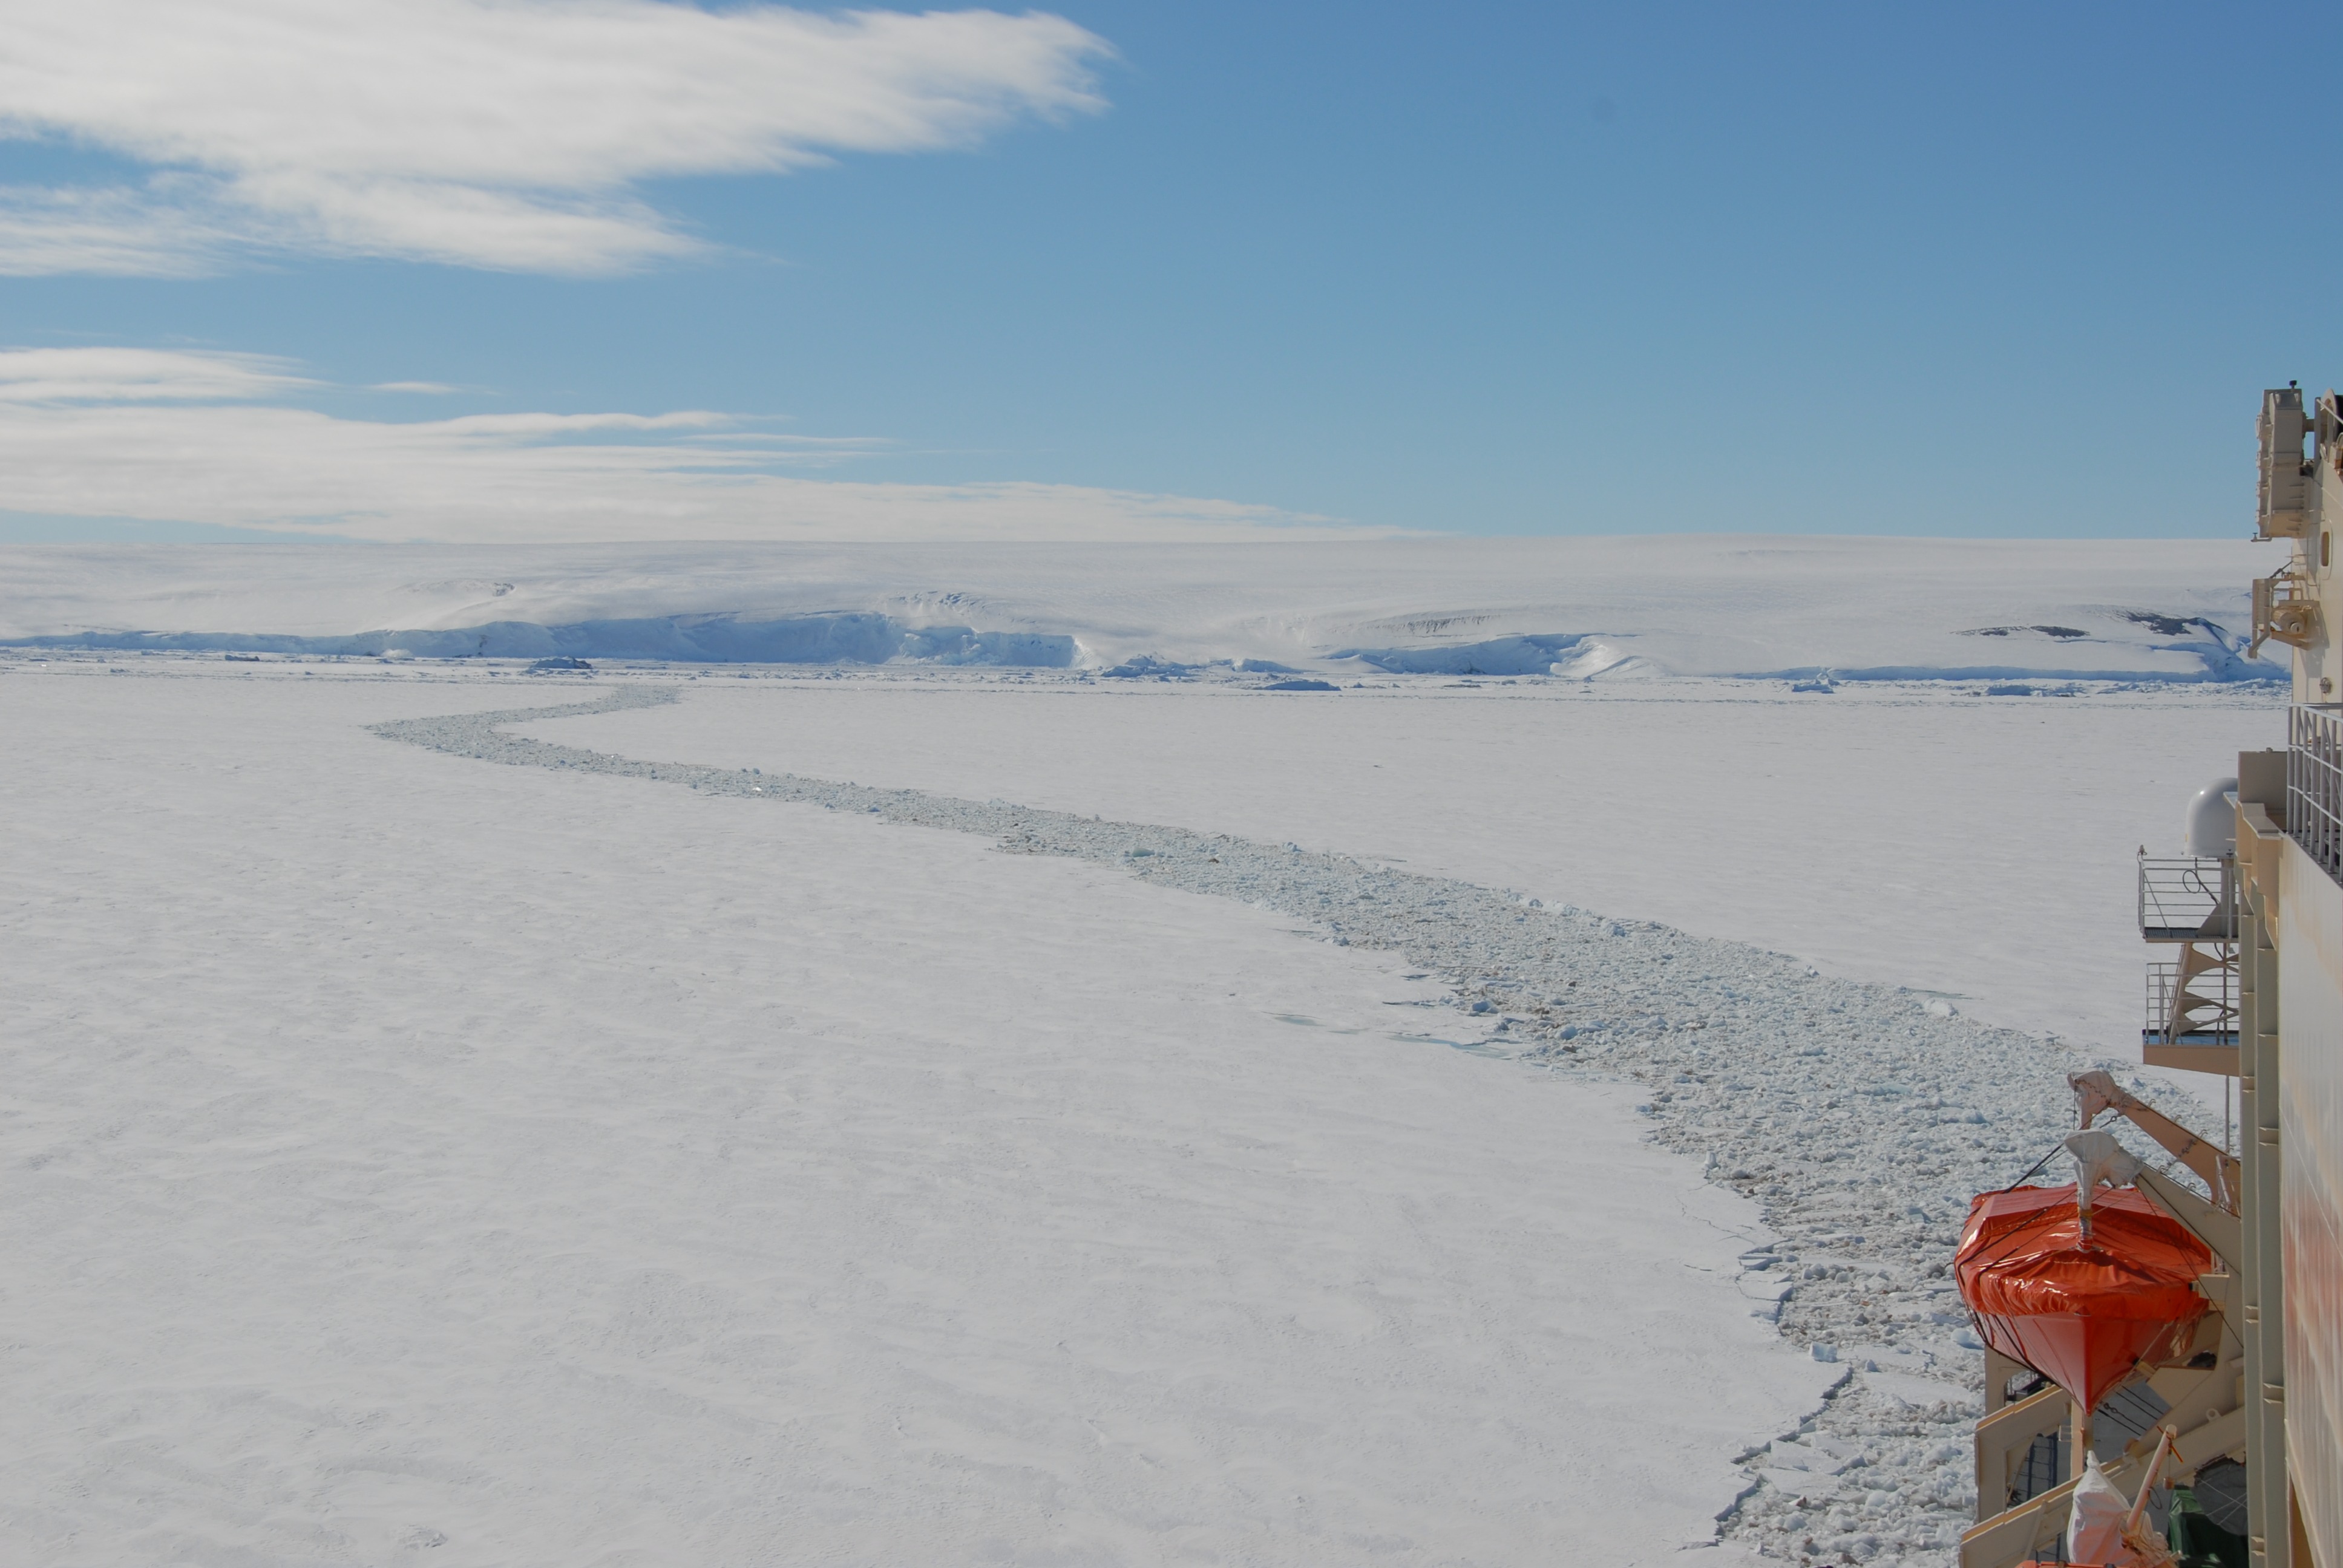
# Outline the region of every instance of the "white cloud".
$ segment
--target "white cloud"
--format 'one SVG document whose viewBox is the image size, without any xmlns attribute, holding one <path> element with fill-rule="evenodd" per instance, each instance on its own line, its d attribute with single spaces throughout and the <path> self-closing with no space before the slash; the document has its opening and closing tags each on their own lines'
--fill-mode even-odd
<svg viewBox="0 0 2343 1568">
<path fill-rule="evenodd" d="M 269 397 L 317 384 L 294 375 L 287 362 L 264 357 L 218 353 L 189 353 L 117 347 L 0 350 L 0 403 L 253 399 Z"/>
<path fill-rule="evenodd" d="M 0 273 L 199 273 L 253 248 L 397 256 L 509 270 L 579 274 L 624 271 L 699 248 L 630 189 L 659 176 L 785 172 L 842 152 L 913 152 L 964 145 L 1021 116 L 1057 116 L 1101 107 L 1087 68 L 1109 46 L 1072 23 L 1046 14 L 852 12 L 828 15 L 759 5 L 715 11 L 653 0 L 75 0 L 65 5 L 15 0 L 0 30 L 0 136 L 60 137 L 109 151 L 156 171 L 146 182 L 98 188 L 0 189 Z"/>
<path fill-rule="evenodd" d="M 107 347 L 0 351 L 0 473 L 6 473 L 5 508 L 28 513 L 190 522 L 389 541 L 563 542 L 632 540 L 1128 539 L 1361 537 L 1337 521 L 1234 502 L 1038 483 L 935 486 L 820 479 L 802 473 L 869 449 L 872 442 L 759 432 L 735 417 L 711 412 L 474 415 L 420 422 L 364 421 L 260 401 L 311 386 L 275 360 Z"/>
</svg>

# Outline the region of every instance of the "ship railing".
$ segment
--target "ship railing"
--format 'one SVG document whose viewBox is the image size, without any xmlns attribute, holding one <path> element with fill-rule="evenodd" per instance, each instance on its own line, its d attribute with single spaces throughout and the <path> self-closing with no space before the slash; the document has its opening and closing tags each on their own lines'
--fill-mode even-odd
<svg viewBox="0 0 2343 1568">
<path fill-rule="evenodd" d="M 2152 859 L 2143 852 L 2138 859 L 2137 914 L 2142 939 L 2153 942 L 2230 940 L 2236 933 L 2233 863 L 2218 858 Z"/>
<path fill-rule="evenodd" d="M 2207 952 L 2204 957 L 2225 960 L 2202 966 L 2157 962 L 2147 967 L 2144 991 L 2143 1044 L 2153 1046 L 2235 1046 L 2238 1040 L 2239 1002 L 2237 969 L 2230 952 Z"/>
<path fill-rule="evenodd" d="M 2290 709 L 2286 829 L 2295 841 L 2331 879 L 2343 883 L 2343 704 L 2299 704 Z"/>
</svg>

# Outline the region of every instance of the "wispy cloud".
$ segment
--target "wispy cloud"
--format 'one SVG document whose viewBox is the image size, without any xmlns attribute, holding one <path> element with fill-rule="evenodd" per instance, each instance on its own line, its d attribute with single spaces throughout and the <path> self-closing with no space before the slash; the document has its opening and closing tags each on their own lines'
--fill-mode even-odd
<svg viewBox="0 0 2343 1568">
<path fill-rule="evenodd" d="M 1022 116 L 1053 117 L 1101 108 L 1089 65 L 1111 52 L 1105 42 L 1061 17 L 989 12 L 817 14 L 760 5 L 712 11 L 656 0 L 75 0 L 72 5 L 13 6 L 0 38 L 0 136 L 65 138 L 146 166 L 150 177 L 107 186 L 0 188 L 0 273 L 187 274 L 210 270 L 254 250 L 387 256 L 507 270 L 569 274 L 618 273 L 691 253 L 700 245 L 634 193 L 639 182 L 677 176 L 786 172 L 844 152 L 916 152 L 965 145 Z"/>
<path fill-rule="evenodd" d="M 1237 502 L 1038 483 L 940 486 L 844 481 L 805 475 L 874 445 L 866 439 L 779 436 L 727 413 L 489 414 L 413 422 L 350 419 L 283 403 L 287 395 L 318 387 L 279 361 L 229 355 L 93 347 L 0 351 L 0 460 L 9 509 L 40 514 L 184 522 L 390 541 L 569 541 L 708 539 L 1157 539 L 1360 535 L 1340 521 Z"/>
<path fill-rule="evenodd" d="M 296 375 L 287 361 L 253 355 L 179 352 L 109 347 L 0 350 L 0 403 L 65 403 L 275 398 L 317 383 Z"/>
</svg>

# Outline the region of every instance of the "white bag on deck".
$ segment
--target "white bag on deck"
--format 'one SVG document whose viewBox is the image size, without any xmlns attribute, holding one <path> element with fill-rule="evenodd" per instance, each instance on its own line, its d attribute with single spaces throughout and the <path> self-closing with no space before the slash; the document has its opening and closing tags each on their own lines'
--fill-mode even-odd
<svg viewBox="0 0 2343 1568">
<path fill-rule="evenodd" d="M 2122 1533 L 2132 1502 L 2105 1476 L 2097 1463 L 2085 1464 L 2072 1496 L 2067 1553 L 2072 1563 L 2097 1565 L 2135 1563 L 2138 1559 L 2123 1543 Z"/>
</svg>

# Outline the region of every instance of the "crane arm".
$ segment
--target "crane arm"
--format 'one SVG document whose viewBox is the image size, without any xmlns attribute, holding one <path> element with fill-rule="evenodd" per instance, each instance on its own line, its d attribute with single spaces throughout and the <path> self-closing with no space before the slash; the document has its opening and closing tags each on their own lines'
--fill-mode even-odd
<svg viewBox="0 0 2343 1568">
<path fill-rule="evenodd" d="M 2068 1076 L 2084 1128 L 2088 1128 L 2101 1111 L 2113 1111 L 2125 1117 L 2204 1181 L 2217 1207 L 2233 1213 L 2237 1211 L 2241 1170 L 2237 1160 L 2122 1091 L 2106 1071 L 2097 1070 Z"/>
</svg>

